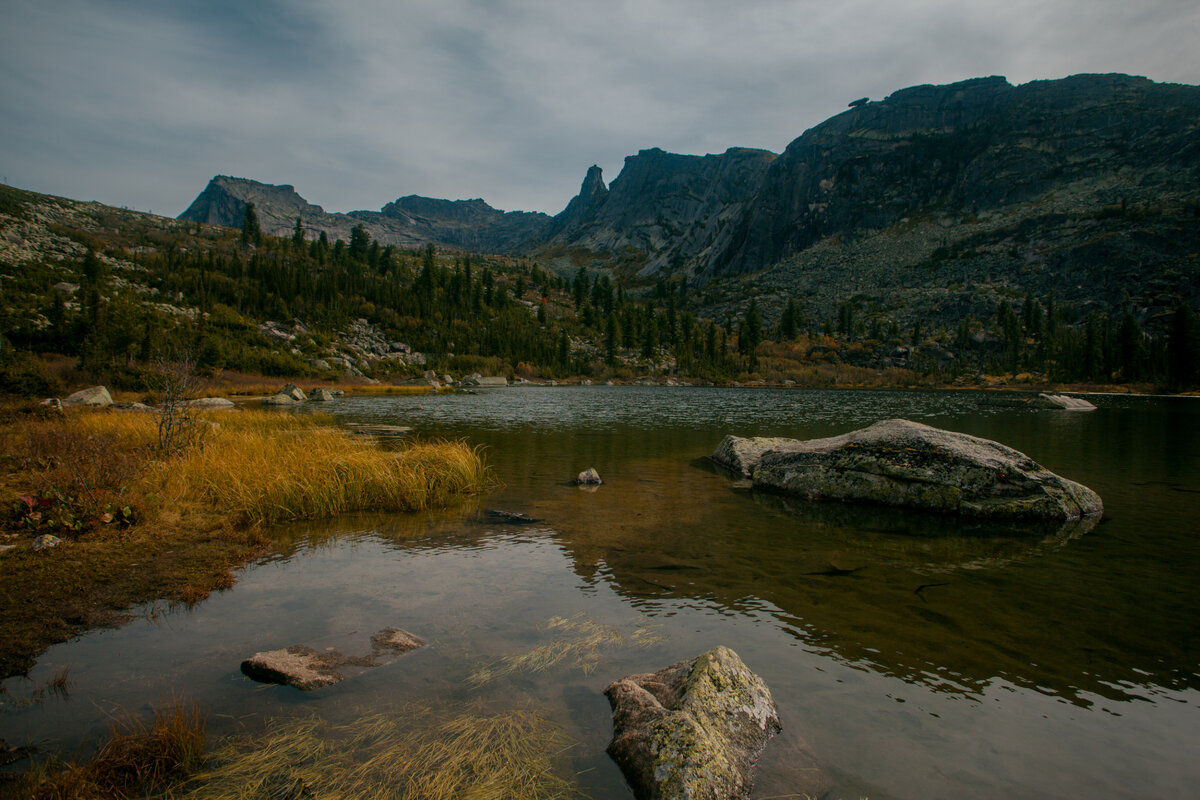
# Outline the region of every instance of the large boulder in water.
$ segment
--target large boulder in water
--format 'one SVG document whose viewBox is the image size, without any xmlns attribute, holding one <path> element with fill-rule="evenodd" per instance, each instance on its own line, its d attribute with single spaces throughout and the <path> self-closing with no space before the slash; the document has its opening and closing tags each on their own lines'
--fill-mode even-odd
<svg viewBox="0 0 1200 800">
<path fill-rule="evenodd" d="M 749 470 L 754 485 L 808 498 L 902 506 L 978 517 L 1049 520 L 1072 520 L 1103 513 L 1101 497 L 1086 487 L 1056 475 L 1022 453 L 997 442 L 895 418 L 836 437 L 803 441 L 789 440 L 761 454 L 756 461 L 743 461 L 740 468 Z M 736 437 L 726 437 L 712 458 L 733 469 L 726 454 L 737 449 Z"/>
<path fill-rule="evenodd" d="M 693 659 L 673 664 L 654 673 L 628 676 L 609 685 L 605 691 L 613 710 L 614 735 L 607 752 L 618 763 L 638 800 L 723 800 L 747 797 L 752 787 L 754 767 L 765 745 L 780 729 L 777 710 L 766 684 L 747 668 L 734 651 L 719 646 Z"/>
</svg>

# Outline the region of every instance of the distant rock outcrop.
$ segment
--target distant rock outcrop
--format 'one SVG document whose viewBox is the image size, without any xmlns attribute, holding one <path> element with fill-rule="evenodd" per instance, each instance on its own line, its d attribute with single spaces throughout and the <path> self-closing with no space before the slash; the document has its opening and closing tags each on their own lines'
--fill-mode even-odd
<svg viewBox="0 0 1200 800">
<path fill-rule="evenodd" d="M 243 178 L 216 175 L 178 219 L 237 228 L 241 227 L 247 202 L 253 202 L 263 233 L 276 236 L 290 236 L 299 217 L 306 236 L 311 239 L 324 232 L 329 240 L 349 240 L 351 230 L 360 223 L 370 236 L 382 244 L 413 248 L 429 243 L 478 252 L 507 252 L 541 236 L 550 225 L 551 217 L 542 213 L 498 210 L 479 199 L 450 201 L 409 195 L 388 204 L 379 212 L 361 211 L 330 213 L 300 196 L 291 185 L 273 185 Z"/>
</svg>

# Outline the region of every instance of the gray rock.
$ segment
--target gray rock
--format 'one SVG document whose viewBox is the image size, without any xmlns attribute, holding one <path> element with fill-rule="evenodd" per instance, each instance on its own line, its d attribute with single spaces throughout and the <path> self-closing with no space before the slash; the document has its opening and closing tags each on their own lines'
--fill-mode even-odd
<svg viewBox="0 0 1200 800">
<path fill-rule="evenodd" d="M 327 372 L 332 370 L 332 366 L 328 360 L 315 358 L 308 361 L 310 367 L 311 367 L 315 370 L 323 372 Z"/>
<path fill-rule="evenodd" d="M 603 482 L 598 472 L 593 468 L 589 468 L 579 474 L 576 479 L 576 484 L 587 485 L 601 485 Z"/>
<path fill-rule="evenodd" d="M 483 376 L 477 378 L 475 385 L 481 388 L 499 388 L 508 386 L 508 379 L 503 376 Z"/>
<path fill-rule="evenodd" d="M 56 536 L 49 534 L 41 534 L 34 539 L 31 545 L 33 549 L 38 551 L 53 548 L 62 544 L 62 539 Z"/>
<path fill-rule="evenodd" d="M 1088 401 L 1080 398 L 1063 395 L 1055 395 L 1042 393 L 1030 401 L 1028 405 L 1039 408 L 1061 409 L 1075 411 L 1091 411 L 1096 409 L 1095 405 Z"/>
<path fill-rule="evenodd" d="M 336 396 L 332 390 L 321 387 L 313 389 L 308 398 L 311 401 L 329 401 L 335 399 Z"/>
<path fill-rule="evenodd" d="M 1086 487 L 1052 473 L 1026 455 L 997 442 L 895 418 L 833 438 L 789 442 L 759 454 L 743 449 L 742 470 L 748 469 L 754 485 L 808 498 L 900 506 L 978 517 L 1062 521 L 1103 514 L 1101 497 Z M 738 448 L 738 442 L 722 442 L 713 459 Z"/>
<path fill-rule="evenodd" d="M 359 672 L 391 662 L 401 655 L 424 646 L 424 641 L 410 633 L 394 628 L 385 628 L 370 636 L 370 652 L 360 656 L 347 655 L 335 649 L 318 650 L 308 645 L 299 644 L 280 649 L 256 653 L 241 663 L 241 672 L 258 682 L 290 685 L 305 692 L 337 683 Z"/>
<path fill-rule="evenodd" d="M 40 402 L 40 405 L 45 406 L 53 410 L 62 411 L 63 409 L 63 402 L 58 398 L 46 398 Z"/>
<path fill-rule="evenodd" d="M 63 405 L 68 406 L 108 407 L 112 405 L 113 401 L 109 391 L 103 386 L 95 386 L 75 392 L 62 401 Z"/>
<path fill-rule="evenodd" d="M 299 401 L 290 395 L 284 394 L 276 394 L 276 395 L 263 399 L 261 404 L 272 406 L 288 406 L 297 404 Z"/>
<path fill-rule="evenodd" d="M 297 401 L 306 401 L 308 398 L 304 391 L 299 387 L 294 384 L 289 383 L 282 388 L 277 394 L 290 396 Z"/>
<path fill-rule="evenodd" d="M 730 435 L 725 437 L 711 456 L 712 460 L 722 467 L 746 477 L 751 477 L 751 470 L 762 458 L 765 453 L 774 450 L 786 449 L 797 445 L 799 440 L 777 437 L 739 437 Z"/>
<path fill-rule="evenodd" d="M 628 676 L 609 685 L 605 691 L 613 711 L 614 736 L 606 751 L 616 761 L 639 800 L 724 800 L 747 797 L 753 785 L 753 770 L 766 743 L 781 729 L 776 706 L 764 681 L 749 670 L 733 650 L 719 646 L 689 661 L 678 662 L 654 673 Z"/>
<path fill-rule="evenodd" d="M 112 403 L 111 408 L 120 411 L 131 411 L 143 413 L 159 413 L 159 409 L 140 402 L 132 401 L 121 401 Z"/>
<path fill-rule="evenodd" d="M 226 409 L 234 407 L 234 403 L 226 398 L 214 397 L 206 397 L 193 400 L 188 403 L 191 406 L 199 408 L 216 409 Z"/>
</svg>

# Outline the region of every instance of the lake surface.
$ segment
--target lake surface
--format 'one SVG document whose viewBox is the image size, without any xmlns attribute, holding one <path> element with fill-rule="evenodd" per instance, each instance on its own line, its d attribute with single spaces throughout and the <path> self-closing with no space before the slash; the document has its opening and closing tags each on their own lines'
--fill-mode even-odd
<svg viewBox="0 0 1200 800">
<path fill-rule="evenodd" d="M 457 708 L 538 708 L 577 743 L 559 757 L 586 795 L 597 798 L 632 796 L 604 750 L 612 730 L 604 686 L 625 674 L 652 671 L 720 644 L 733 648 L 772 688 L 784 728 L 760 760 L 755 797 L 805 793 L 849 798 L 1188 797 L 1200 783 L 1200 539 L 1200 400 L 1095 396 L 1096 412 L 1038 411 L 987 405 L 981 394 L 625 387 L 562 387 L 387 398 L 347 398 L 321 406 L 343 421 L 410 425 L 425 437 L 464 438 L 483 445 L 502 487 L 457 509 L 421 515 L 358 516 L 285 528 L 286 553 L 245 569 L 237 586 L 188 610 L 152 608 L 122 630 L 99 631 L 49 650 L 27 680 L 10 680 L 0 737 L 71 755 L 94 747 L 114 709 L 142 710 L 175 696 L 201 703 L 213 735 L 256 730 L 265 719 L 313 713 L 333 719 L 419 702 Z M 888 510 L 804 503 L 749 491 L 704 462 L 725 434 L 809 437 L 837 434 L 895 416 L 999 440 L 1099 492 L 1106 504 L 1105 520 L 1092 528 L 1013 529 Z M 432 645 L 327 689 L 309 693 L 248 681 L 237 667 L 251 653 L 301 643 L 341 642 L 349 630 L 365 635 L 391 625 L 424 637 Z M 555 617 L 607 626 L 607 643 L 538 674 L 518 671 L 481 680 L 480 668 L 572 635 Z M 18 700 L 64 665 L 70 669 L 71 694 L 22 708 Z M 484 510 L 521 512 L 541 520 L 533 525 L 502 525 Z M 596 467 L 606 483 L 586 492 L 570 483 L 586 467 Z"/>
</svg>

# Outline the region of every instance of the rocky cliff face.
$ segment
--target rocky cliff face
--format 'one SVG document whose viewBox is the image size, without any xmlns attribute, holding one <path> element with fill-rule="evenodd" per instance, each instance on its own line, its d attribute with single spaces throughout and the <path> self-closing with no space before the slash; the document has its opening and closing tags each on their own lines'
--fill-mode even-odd
<svg viewBox="0 0 1200 800">
<path fill-rule="evenodd" d="M 743 272 L 766 268 L 831 236 L 862 238 L 925 213 L 958 222 L 989 213 L 1021 216 L 1092 213 L 1105 204 L 1154 204 L 1196 198 L 1200 163 L 1200 87 L 1163 85 L 1125 75 L 1083 75 L 1056 81 L 1040 81 L 1014 87 L 998 76 L 942 86 L 920 86 L 898 91 L 882 101 L 854 107 L 806 132 L 772 163 L 739 225 L 723 237 L 717 257 L 702 260 L 707 272 Z"/>
<path fill-rule="evenodd" d="M 694 156 L 671 154 L 655 147 L 626 158 L 622 172 L 606 191 L 598 167 L 593 166 L 584 181 L 581 192 L 556 219 L 548 241 L 550 245 L 562 244 L 613 254 L 631 250 L 640 254 L 640 272 L 647 275 L 660 269 L 680 269 L 690 260 L 706 258 L 720 230 L 743 214 L 775 153 L 737 147 L 719 155 Z"/>
<path fill-rule="evenodd" d="M 247 202 L 253 202 L 264 234 L 290 236 L 298 216 L 301 220 L 310 239 L 323 230 L 330 240 L 349 240 L 351 228 L 359 224 L 379 243 L 412 248 L 431 242 L 442 246 L 479 252 L 508 252 L 541 235 L 551 222 L 549 215 L 526 212 L 504 212 L 493 208 L 481 199 L 452 201 L 409 195 L 388 204 L 379 212 L 353 211 L 346 214 L 325 212 L 321 206 L 310 204 L 289 185 L 272 185 L 242 178 L 216 176 L 179 219 L 237 228 L 241 226 Z"/>
</svg>

